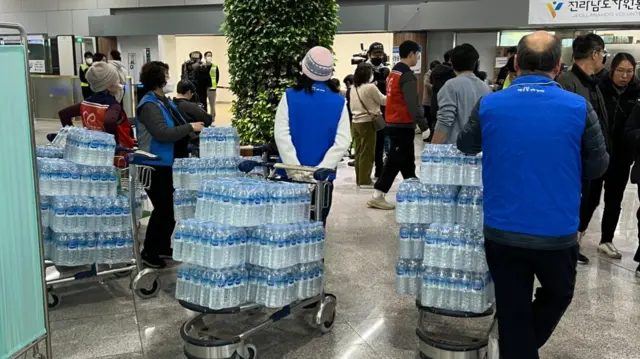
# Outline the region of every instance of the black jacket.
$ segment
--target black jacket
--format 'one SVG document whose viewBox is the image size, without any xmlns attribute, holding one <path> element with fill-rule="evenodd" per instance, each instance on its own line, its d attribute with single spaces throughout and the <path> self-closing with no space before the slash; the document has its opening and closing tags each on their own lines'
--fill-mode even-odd
<svg viewBox="0 0 640 359">
<path fill-rule="evenodd" d="M 573 65 L 571 70 L 560 75 L 556 81 L 566 90 L 578 94 L 587 100 L 592 106 L 599 119 L 605 142 L 608 152 L 612 150 L 610 137 L 611 129 L 608 119 L 605 102 L 595 76 L 588 76 L 579 66 Z"/>
<path fill-rule="evenodd" d="M 609 135 L 611 142 L 611 154 L 625 163 L 631 164 L 633 160 L 633 155 L 626 143 L 624 139 L 625 135 L 625 124 L 638 100 L 640 96 L 640 89 L 637 83 L 632 83 L 622 90 L 616 87 L 609 76 L 605 76 L 600 78 L 599 86 L 604 100 L 609 126 Z"/>
<path fill-rule="evenodd" d="M 456 76 L 455 72 L 450 64 L 444 63 L 435 67 L 431 72 L 430 79 L 432 88 L 431 114 L 434 119 L 437 118 L 437 113 L 439 108 L 437 100 L 439 91 L 449 79 L 455 78 Z"/>
<path fill-rule="evenodd" d="M 192 102 L 182 98 L 175 98 L 173 101 L 185 120 L 190 123 L 199 122 L 203 122 L 206 127 L 212 126 L 213 121 L 212 116 L 204 111 L 204 110 L 198 103 Z"/>
</svg>

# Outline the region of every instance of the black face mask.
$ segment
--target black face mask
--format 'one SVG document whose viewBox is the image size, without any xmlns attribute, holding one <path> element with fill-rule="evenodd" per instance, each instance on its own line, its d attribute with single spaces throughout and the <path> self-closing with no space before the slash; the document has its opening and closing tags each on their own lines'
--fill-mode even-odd
<svg viewBox="0 0 640 359">
<path fill-rule="evenodd" d="M 382 63 L 382 58 L 371 58 L 371 60 L 370 60 L 372 65 L 376 66 L 380 66 Z"/>
</svg>

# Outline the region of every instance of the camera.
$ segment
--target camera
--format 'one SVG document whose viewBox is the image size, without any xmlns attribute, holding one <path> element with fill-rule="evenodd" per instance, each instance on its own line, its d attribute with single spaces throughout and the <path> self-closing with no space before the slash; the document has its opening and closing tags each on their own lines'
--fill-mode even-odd
<svg viewBox="0 0 640 359">
<path fill-rule="evenodd" d="M 360 44 L 361 49 L 359 53 L 356 53 L 352 55 L 351 62 L 352 65 L 359 65 L 359 64 L 367 61 L 368 59 L 368 52 L 365 48 L 363 43 Z M 384 53 L 382 64 L 384 66 L 388 66 L 388 57 L 386 53 Z"/>
</svg>

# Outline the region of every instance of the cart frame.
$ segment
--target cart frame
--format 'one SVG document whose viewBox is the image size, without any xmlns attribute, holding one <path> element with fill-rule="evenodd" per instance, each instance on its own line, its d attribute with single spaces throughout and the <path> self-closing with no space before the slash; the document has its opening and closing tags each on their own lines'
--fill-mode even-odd
<svg viewBox="0 0 640 359">
<path fill-rule="evenodd" d="M 259 309 L 264 307 L 254 303 L 248 303 L 237 307 L 214 310 L 182 301 L 178 301 L 184 308 L 201 313 L 181 326 L 180 334 L 184 344 L 184 354 L 189 359 L 257 359 L 257 348 L 253 345 L 245 342 L 250 336 L 292 314 L 306 309 L 315 308 L 316 312 L 313 317 L 313 324 L 323 333 L 331 332 L 335 320 L 337 299 L 335 295 L 324 292 L 324 282 L 321 294 L 302 300 L 296 301 L 274 312 L 265 320 L 230 338 L 220 338 L 215 333 L 215 329 L 206 325 L 204 318 L 210 315 L 224 315 L 235 314 Z M 247 174 L 257 166 L 264 166 L 264 174 L 267 179 L 273 179 L 269 170 L 283 169 L 287 170 L 305 172 L 313 175 L 314 182 L 308 184 L 315 184 L 315 203 L 310 209 L 315 215 L 315 220 L 322 221 L 322 208 L 327 204 L 326 191 L 329 176 L 335 173 L 335 170 L 321 169 L 311 167 L 266 163 L 260 163 L 253 161 L 245 161 L 238 167 Z"/>
</svg>

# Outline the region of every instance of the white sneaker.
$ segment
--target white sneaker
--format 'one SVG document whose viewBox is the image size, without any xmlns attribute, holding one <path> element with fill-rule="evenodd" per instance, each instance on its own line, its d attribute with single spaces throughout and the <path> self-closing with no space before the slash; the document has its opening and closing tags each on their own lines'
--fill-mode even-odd
<svg viewBox="0 0 640 359">
<path fill-rule="evenodd" d="M 614 243 L 601 243 L 598 247 L 598 252 L 600 252 L 604 254 L 613 259 L 621 259 L 622 255 L 621 254 L 613 244 Z"/>
<path fill-rule="evenodd" d="M 384 196 L 375 196 L 374 194 L 374 197 L 370 199 L 367 203 L 367 207 L 383 210 L 393 210 L 395 209 L 395 205 L 391 203 L 387 202 Z"/>
</svg>

